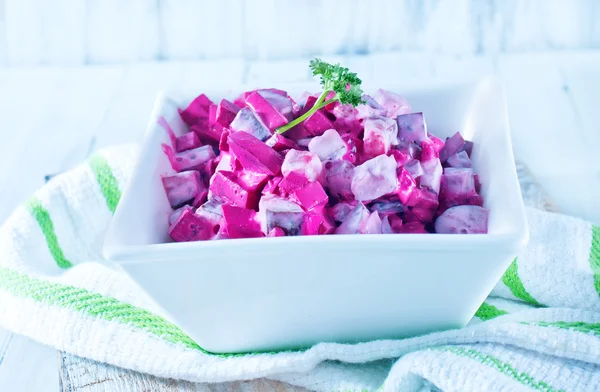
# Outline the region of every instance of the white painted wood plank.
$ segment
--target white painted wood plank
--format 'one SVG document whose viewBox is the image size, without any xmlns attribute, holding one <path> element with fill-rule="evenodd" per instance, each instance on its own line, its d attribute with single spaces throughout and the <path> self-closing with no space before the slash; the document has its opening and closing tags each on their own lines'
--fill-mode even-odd
<svg viewBox="0 0 600 392">
<path fill-rule="evenodd" d="M 131 0 L 127 1 L 115 0 L 86 0 L 87 10 L 86 16 L 87 58 L 89 63 L 107 63 L 128 62 L 144 60 L 155 60 L 159 53 L 159 18 L 156 0 Z"/>
<path fill-rule="evenodd" d="M 59 383 L 58 378 L 58 370 L 56 364 L 56 350 L 40 344 L 22 336 L 10 334 L 9 340 L 4 340 L 4 347 L 0 339 L 0 354 L 5 347 L 4 356 L 0 356 L 0 387 L 2 391 L 47 392 L 56 391 Z"/>
</svg>

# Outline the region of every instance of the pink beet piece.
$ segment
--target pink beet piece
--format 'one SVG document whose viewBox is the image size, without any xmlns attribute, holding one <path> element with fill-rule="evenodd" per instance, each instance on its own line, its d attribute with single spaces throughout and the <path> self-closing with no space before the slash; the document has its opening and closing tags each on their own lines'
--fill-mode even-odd
<svg viewBox="0 0 600 392">
<path fill-rule="evenodd" d="M 420 177 L 420 187 L 428 187 L 434 191 L 435 193 L 439 193 L 441 180 L 443 169 L 440 162 L 438 158 L 435 158 L 428 161 L 421 161 L 421 165 L 424 173 Z"/>
<path fill-rule="evenodd" d="M 471 168 L 472 166 L 472 162 L 469 157 L 466 151 L 459 151 L 459 152 L 449 157 L 446 162 L 450 167 L 457 168 Z"/>
<path fill-rule="evenodd" d="M 284 230 L 287 236 L 293 236 L 301 234 L 301 229 L 305 214 L 304 210 L 297 204 L 288 199 L 273 195 L 265 195 L 260 200 L 258 217 L 263 233 L 269 233 L 273 228 L 278 227 Z"/>
<path fill-rule="evenodd" d="M 327 203 L 329 199 L 323 188 L 319 182 L 310 182 L 302 187 L 293 191 L 290 195 L 290 199 L 297 203 L 299 205 L 306 211 L 307 211 L 324 207 Z"/>
<path fill-rule="evenodd" d="M 233 172 L 235 169 L 235 162 L 233 158 L 232 158 L 230 154 L 222 152 L 218 158 L 219 160 L 213 174 L 219 172 L 224 171 L 228 171 Z"/>
<path fill-rule="evenodd" d="M 263 188 L 261 192 L 262 195 L 270 194 L 279 195 L 279 185 L 282 180 L 282 177 L 278 176 L 269 179 Z"/>
<path fill-rule="evenodd" d="M 374 100 L 382 107 L 386 110 L 387 116 L 391 118 L 395 118 L 400 115 L 407 114 L 411 112 L 411 108 L 406 99 L 399 95 L 392 92 L 381 89 L 378 89 L 374 95 Z"/>
<path fill-rule="evenodd" d="M 351 188 L 356 200 L 362 201 L 367 200 L 372 200 L 393 192 L 397 187 L 398 180 L 396 174 L 396 162 L 393 157 L 389 157 L 384 155 L 381 155 L 367 161 L 361 165 L 356 167 L 352 179 Z"/>
<path fill-rule="evenodd" d="M 343 105 L 339 104 L 332 110 L 332 114 L 334 115 L 336 119 L 334 123 L 335 129 L 341 132 L 354 132 L 358 133 L 358 131 L 362 130 L 362 126 L 358 118 L 357 119 L 358 112 L 352 105 L 348 104 Z"/>
<path fill-rule="evenodd" d="M 445 143 L 443 140 L 433 135 L 429 134 L 428 133 L 428 137 L 432 144 L 435 151 L 439 158 L 439 154 L 443 147 L 444 147 Z"/>
<path fill-rule="evenodd" d="M 374 157 L 383 154 L 388 154 L 392 146 L 398 144 L 398 127 L 396 121 L 393 120 L 386 117 L 371 117 L 364 120 L 364 126 L 363 149 L 364 153 L 369 157 Z"/>
<path fill-rule="evenodd" d="M 245 189 L 240 185 L 239 180 L 234 173 L 222 171 L 214 175 L 209 190 L 209 199 L 213 199 L 222 203 L 225 204 L 252 209 L 256 208 L 259 196 L 257 192 L 249 191 Z"/>
<path fill-rule="evenodd" d="M 436 147 L 433 142 L 429 139 L 425 139 L 421 141 L 421 161 L 429 161 L 435 159 L 439 157 L 437 150 L 436 152 Z"/>
<path fill-rule="evenodd" d="M 302 173 L 298 172 L 291 172 L 281 180 L 278 185 L 279 193 L 283 196 L 287 196 L 299 189 L 303 187 L 309 182 L 307 178 Z"/>
<path fill-rule="evenodd" d="M 270 147 L 274 149 L 275 151 L 280 152 L 286 149 L 297 149 L 299 148 L 298 144 L 294 141 L 278 133 L 274 133 L 270 138 L 266 140 L 265 144 Z"/>
<path fill-rule="evenodd" d="M 430 189 L 426 188 L 422 188 L 412 193 L 410 198 L 406 204 L 412 207 L 409 212 L 406 220 L 410 221 L 417 220 L 426 223 L 428 223 L 432 221 L 438 209 L 439 203 L 437 194 Z"/>
<path fill-rule="evenodd" d="M 211 224 L 205 219 L 203 217 L 196 214 L 191 210 L 184 210 L 169 228 L 169 235 L 175 242 L 183 242 L 207 240 L 211 239 L 214 235 Z"/>
<path fill-rule="evenodd" d="M 218 123 L 224 127 L 229 127 L 231 123 L 241 108 L 233 103 L 223 98 L 216 108 L 215 115 L 215 122 Z"/>
<path fill-rule="evenodd" d="M 190 127 L 195 125 L 208 126 L 209 106 L 214 103 L 205 95 L 201 94 L 192 101 L 184 111 L 180 111 L 180 115 L 183 121 Z"/>
<path fill-rule="evenodd" d="M 230 130 L 237 132 L 245 132 L 250 134 L 263 142 L 266 140 L 272 135 L 268 128 L 264 125 L 250 108 L 242 108 L 230 124 Z"/>
<path fill-rule="evenodd" d="M 360 104 L 356 106 L 357 114 L 357 118 L 361 119 L 365 119 L 370 117 L 379 116 L 387 116 L 387 110 L 382 106 L 374 99 L 370 96 L 365 94 L 361 97 L 365 103 L 364 104 Z"/>
<path fill-rule="evenodd" d="M 211 128 L 216 122 L 216 120 L 217 114 L 216 116 L 217 109 L 217 105 L 213 104 L 212 103 L 209 107 L 208 114 L 208 123 Z"/>
<path fill-rule="evenodd" d="M 273 149 L 250 134 L 240 132 L 230 134 L 228 140 L 229 148 L 235 157 L 246 170 L 250 170 L 250 167 L 260 166 L 266 168 L 271 175 L 277 175 L 281 170 L 283 162 L 283 157 Z"/>
<path fill-rule="evenodd" d="M 247 104 L 260 118 L 263 124 L 272 131 L 279 127 L 288 123 L 288 119 L 281 113 L 266 99 L 258 92 L 252 92 L 246 99 Z M 291 114 L 291 100 L 289 111 Z M 280 97 L 279 95 L 275 94 L 275 96 Z"/>
<path fill-rule="evenodd" d="M 475 186 L 473 174 L 473 170 L 469 168 L 446 168 L 442 176 L 440 198 L 442 200 L 450 200 L 472 195 L 475 193 Z"/>
<path fill-rule="evenodd" d="M 359 233 L 364 234 L 382 234 L 382 221 L 377 211 L 375 211 L 370 214 L 368 218 L 362 222 L 359 228 Z"/>
<path fill-rule="evenodd" d="M 443 163 L 451 156 L 455 154 L 459 151 L 464 147 L 465 142 L 462 136 L 458 131 L 453 136 L 447 139 L 444 145 L 439 154 L 440 161 Z"/>
<path fill-rule="evenodd" d="M 341 137 L 339 133 L 334 129 L 329 129 L 320 136 L 313 137 L 308 144 L 308 150 L 318 156 L 321 161 L 334 160 L 341 159 L 348 151 L 348 146 Z"/>
<path fill-rule="evenodd" d="M 479 206 L 467 205 L 463 205 L 450 208 L 440 215 L 435 222 L 435 229 L 436 233 L 445 234 L 486 234 L 488 231 L 488 223 L 489 211 Z"/>
<path fill-rule="evenodd" d="M 176 138 L 175 143 L 175 148 L 176 152 L 181 152 L 193 149 L 202 146 L 200 140 L 197 135 L 193 132 L 189 132 L 185 134 Z"/>
<path fill-rule="evenodd" d="M 345 160 L 339 160 L 337 161 L 329 161 L 324 163 L 324 184 L 326 188 L 331 195 L 339 200 L 350 200 L 354 199 L 351 186 L 355 168 L 353 164 Z"/>
<path fill-rule="evenodd" d="M 256 211 L 244 208 L 227 205 L 222 205 L 224 231 L 227 233 L 228 238 L 250 238 L 263 237 L 265 236 L 261 229 L 260 225 L 256 218 Z"/>
<path fill-rule="evenodd" d="M 359 138 L 354 135 L 349 134 L 342 135 L 342 140 L 346 143 L 348 147 L 348 151 L 342 158 L 347 161 L 353 164 L 353 165 L 357 164 L 358 160 L 359 151 L 363 149 L 363 142 Z"/>
<path fill-rule="evenodd" d="M 163 145 L 163 149 L 168 157 L 173 169 L 178 172 L 190 170 L 200 170 L 203 164 L 216 157 L 213 148 L 209 145 L 198 147 L 194 149 L 176 153 L 175 154 L 170 146 Z"/>
<path fill-rule="evenodd" d="M 198 171 L 185 171 L 187 172 L 178 173 L 171 176 L 162 177 L 162 182 L 171 207 L 177 208 L 192 200 L 205 189 L 204 184 Z"/>
<path fill-rule="evenodd" d="M 413 192 L 417 189 L 417 185 L 415 180 L 409 172 L 405 168 L 401 168 L 398 174 L 398 186 L 396 190 L 398 197 L 403 204 L 406 204 L 410 198 Z"/>
<path fill-rule="evenodd" d="M 257 91 L 262 97 L 280 113 L 290 122 L 294 117 L 294 101 L 289 97 L 285 91 L 274 89 L 262 89 Z"/>
<path fill-rule="evenodd" d="M 173 224 L 184 211 L 189 210 L 193 212 L 194 211 L 192 207 L 188 205 L 185 205 L 181 207 L 177 209 L 176 209 L 169 214 L 169 216 L 168 220 L 169 226 Z"/>
<path fill-rule="evenodd" d="M 417 113 L 412 113 L 400 115 L 397 117 L 398 131 L 398 137 L 406 141 L 421 142 L 427 138 L 427 129 L 423 113 L 419 112 Z"/>
<path fill-rule="evenodd" d="M 197 135 L 201 142 L 208 144 L 214 145 L 216 146 L 219 142 L 221 135 L 223 132 L 223 127 L 219 124 L 214 124 L 213 126 L 203 125 L 197 125 L 191 126 L 190 131 Z"/>
<path fill-rule="evenodd" d="M 327 115 L 324 109 L 319 109 L 314 113 L 306 120 L 303 123 L 304 128 L 309 136 L 318 136 L 323 134 L 326 130 L 334 128 L 333 122 Z"/>
<path fill-rule="evenodd" d="M 239 170 L 236 175 L 238 182 L 243 188 L 251 192 L 261 192 L 264 187 L 268 181 L 272 176 L 268 174 L 257 172 L 250 170 Z"/>
<path fill-rule="evenodd" d="M 408 154 L 402 151 L 397 149 L 393 149 L 390 153 L 391 157 L 392 155 L 396 161 L 397 165 L 398 168 L 402 167 L 410 161 L 414 160 L 411 155 Z"/>
<path fill-rule="evenodd" d="M 285 236 L 285 234 L 284 230 L 279 227 L 274 227 L 267 235 L 267 237 L 274 237 Z"/>
<path fill-rule="evenodd" d="M 315 181 L 320 178 L 323 167 L 319 157 L 315 154 L 308 151 L 290 150 L 285 157 L 281 169 L 282 172 L 285 177 L 294 172 L 304 177 L 309 181 Z"/>
<path fill-rule="evenodd" d="M 322 213 L 322 211 L 314 211 L 314 210 L 307 213 L 303 221 L 302 228 L 302 235 L 322 235 L 331 234 L 335 230 L 335 226 L 327 216 Z"/>
<path fill-rule="evenodd" d="M 335 231 L 336 234 L 354 234 L 358 233 L 360 228 L 365 224 L 364 222 L 369 218 L 370 214 L 368 210 L 363 203 L 359 202 L 356 206 L 346 217 L 339 227 Z"/>
</svg>

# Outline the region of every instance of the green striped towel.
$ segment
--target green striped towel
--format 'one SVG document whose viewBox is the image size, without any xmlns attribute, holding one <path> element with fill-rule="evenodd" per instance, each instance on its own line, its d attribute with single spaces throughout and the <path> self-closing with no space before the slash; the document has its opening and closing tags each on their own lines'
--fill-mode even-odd
<svg viewBox="0 0 600 392">
<path fill-rule="evenodd" d="M 55 177 L 25 204 L 17 209 L 0 229 L 0 324 L 6 328 L 51 346 L 77 355 L 155 375 L 201 382 L 215 382 L 266 377 L 321 391 L 416 391 L 427 390 L 466 391 L 527 390 L 550 391 L 600 391 L 600 228 L 577 219 L 528 208 L 531 236 L 530 245 L 516 260 L 466 328 L 401 340 L 385 340 L 352 345 L 323 343 L 304 351 L 238 355 L 214 355 L 205 351 L 166 318 L 161 310 L 118 268 L 103 261 L 100 250 L 104 234 L 135 161 L 135 147 L 125 146 L 101 152 L 70 172 Z"/>
</svg>

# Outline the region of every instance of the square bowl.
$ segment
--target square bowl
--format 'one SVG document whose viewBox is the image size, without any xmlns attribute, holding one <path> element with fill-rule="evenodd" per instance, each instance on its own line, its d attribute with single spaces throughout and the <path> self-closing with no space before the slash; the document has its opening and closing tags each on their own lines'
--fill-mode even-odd
<svg viewBox="0 0 600 392">
<path fill-rule="evenodd" d="M 436 331 L 462 327 L 467 324 L 528 238 L 528 229 L 514 163 L 504 96 L 501 86 L 491 78 L 476 82 L 429 86 L 395 86 L 389 89 L 406 96 L 414 111 L 425 112 L 429 132 L 443 138 L 459 130 L 465 138 L 474 142 L 472 158 L 476 172 L 480 177 L 485 207 L 490 209 L 489 234 L 471 235 L 442 234 L 333 235 L 243 239 L 181 243 L 169 241 L 167 217 L 171 210 L 160 177 L 174 173 L 160 146 L 170 139 L 157 120 L 163 116 L 178 136 L 188 130 L 177 114 L 193 97 L 174 98 L 168 93 L 158 97 L 132 178 L 124 192 L 106 236 L 103 252 L 107 259 L 117 263 L 164 309 L 167 315 L 206 350 L 218 353 L 304 348 L 319 342 L 355 342 L 386 338 L 400 338 Z M 233 89 L 206 88 L 204 92 L 211 98 L 232 97 L 237 92 L 250 90 L 250 85 Z M 318 85 L 277 85 L 294 96 L 305 90 L 318 91 Z"/>
</svg>

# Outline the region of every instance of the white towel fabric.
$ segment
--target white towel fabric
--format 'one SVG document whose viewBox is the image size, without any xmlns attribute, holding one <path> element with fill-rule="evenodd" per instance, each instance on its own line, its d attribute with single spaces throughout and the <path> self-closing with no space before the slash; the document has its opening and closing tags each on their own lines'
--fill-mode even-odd
<svg viewBox="0 0 600 392">
<path fill-rule="evenodd" d="M 423 391 L 440 389 L 446 391 L 600 391 L 600 228 L 577 219 L 528 208 L 531 235 L 530 244 L 507 271 L 504 277 L 467 327 L 403 340 L 386 340 L 357 344 L 321 343 L 305 351 L 244 355 L 216 355 L 205 352 L 176 326 L 162 317 L 162 312 L 124 273 L 102 261 L 100 252 L 103 236 L 135 160 L 135 148 L 127 146 L 101 152 L 81 166 L 50 181 L 28 203 L 17 209 L 0 229 L 0 325 L 56 348 L 81 356 L 154 375 L 200 382 L 215 382 L 266 377 L 320 391 Z"/>
</svg>

